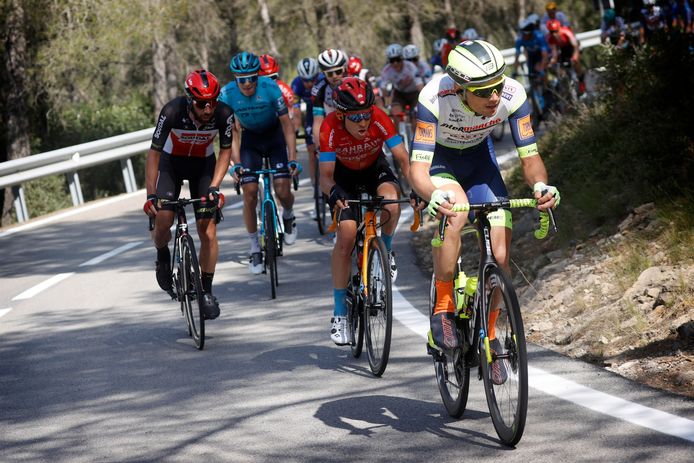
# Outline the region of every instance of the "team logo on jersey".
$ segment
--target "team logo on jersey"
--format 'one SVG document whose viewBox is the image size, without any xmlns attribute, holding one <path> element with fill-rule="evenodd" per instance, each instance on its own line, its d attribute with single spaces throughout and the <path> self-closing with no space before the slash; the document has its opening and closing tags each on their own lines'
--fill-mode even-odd
<svg viewBox="0 0 694 463">
<path fill-rule="evenodd" d="M 427 144 L 434 144 L 436 139 L 436 124 L 429 122 L 418 121 L 416 126 L 415 137 L 414 141 Z"/>
<path fill-rule="evenodd" d="M 155 138 L 159 138 L 161 136 L 161 132 L 163 128 L 163 125 L 167 117 L 163 115 L 159 118 L 159 119 L 156 130 L 154 134 Z"/>
<path fill-rule="evenodd" d="M 517 120 L 517 127 L 520 139 L 524 140 L 530 138 L 534 136 L 534 132 L 531 124 L 530 115 L 527 115 Z"/>
<path fill-rule="evenodd" d="M 456 95 L 456 90 L 451 88 L 452 89 L 445 89 L 439 92 L 438 93 L 438 97 L 444 97 L 450 95 Z"/>
</svg>

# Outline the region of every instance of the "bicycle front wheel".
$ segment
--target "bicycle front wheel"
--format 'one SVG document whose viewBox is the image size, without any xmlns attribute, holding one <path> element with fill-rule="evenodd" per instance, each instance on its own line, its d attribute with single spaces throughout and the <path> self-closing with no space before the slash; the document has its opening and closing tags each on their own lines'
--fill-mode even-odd
<svg viewBox="0 0 694 463">
<path fill-rule="evenodd" d="M 385 246 L 382 240 L 376 236 L 369 244 L 367 285 L 368 293 L 364 307 L 364 316 L 366 344 L 369 363 L 372 373 L 377 376 L 381 376 L 386 369 L 389 357 L 392 326 L 392 293 L 389 263 Z"/>
<path fill-rule="evenodd" d="M 489 327 L 488 334 L 494 334 L 494 339 L 480 344 L 480 361 L 485 392 L 490 413 L 496 432 L 503 443 L 512 446 L 519 442 L 523 434 L 527 412 L 528 390 L 527 357 L 525 337 L 518 300 L 509 277 L 499 267 L 491 267 L 485 274 L 485 297 L 488 307 L 499 307 L 499 312 L 493 328 Z"/>
<path fill-rule="evenodd" d="M 445 408 L 448 414 L 453 417 L 458 418 L 462 416 L 466 408 L 470 383 L 469 379 L 470 375 L 470 367 L 466 365 L 462 349 L 458 349 L 454 354 L 450 355 L 436 352 L 433 356 L 434 367 L 436 375 L 438 388 Z M 432 274 L 430 286 L 429 315 L 433 315 L 433 311 L 436 301 L 435 275 Z M 463 343 L 467 337 L 465 333 L 460 332 L 459 337 Z"/>
<path fill-rule="evenodd" d="M 267 206 L 264 208 L 265 214 L 264 220 L 265 265 L 266 269 L 269 270 L 271 283 L 271 295 L 272 299 L 276 299 L 277 275 L 277 256 L 278 252 L 277 237 L 275 226 L 275 219 L 274 212 L 271 207 Z"/>
<path fill-rule="evenodd" d="M 180 245 L 181 265 L 181 284 L 184 304 L 189 333 L 198 349 L 202 350 L 204 346 L 204 318 L 201 303 L 203 296 L 203 292 L 201 280 L 201 275 L 193 240 L 191 236 L 187 235 L 181 239 Z"/>
</svg>

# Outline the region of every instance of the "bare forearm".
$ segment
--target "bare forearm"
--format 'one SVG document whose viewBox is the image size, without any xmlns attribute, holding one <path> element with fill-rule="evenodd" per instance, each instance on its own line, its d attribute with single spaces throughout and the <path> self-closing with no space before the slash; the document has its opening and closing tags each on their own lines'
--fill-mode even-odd
<svg viewBox="0 0 694 463">
<path fill-rule="evenodd" d="M 159 161 L 161 153 L 158 151 L 151 149 L 148 152 L 146 162 L 146 171 L 145 175 L 146 189 L 148 195 L 156 193 L 156 182 L 157 178 Z"/>
</svg>

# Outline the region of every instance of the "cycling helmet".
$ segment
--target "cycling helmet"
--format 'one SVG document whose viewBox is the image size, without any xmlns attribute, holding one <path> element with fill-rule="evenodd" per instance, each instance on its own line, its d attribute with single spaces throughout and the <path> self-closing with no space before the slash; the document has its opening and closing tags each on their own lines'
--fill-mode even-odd
<svg viewBox="0 0 694 463">
<path fill-rule="evenodd" d="M 464 86 L 471 85 L 479 85 L 494 80 L 503 74 L 506 67 L 504 58 L 499 50 L 494 46 L 486 41 L 478 40 L 472 41 L 465 41 L 456 46 L 449 54 L 446 69 L 447 74 L 457 83 Z"/>
<path fill-rule="evenodd" d="M 555 19 L 553 20 L 548 20 L 546 23 L 546 27 L 549 32 L 555 32 L 559 31 L 561 27 L 561 22 Z"/>
<path fill-rule="evenodd" d="M 302 79 L 309 80 L 314 79 L 318 75 L 319 71 L 318 66 L 318 62 L 313 58 L 308 57 L 301 59 L 297 65 L 298 74 Z"/>
<path fill-rule="evenodd" d="M 552 1 L 546 4 L 546 10 L 548 11 L 553 10 L 557 10 L 557 6 L 556 2 Z"/>
<path fill-rule="evenodd" d="M 401 45 L 396 43 L 394 43 L 389 45 L 386 49 L 386 58 L 389 59 L 398 58 L 402 58 L 403 54 L 403 49 Z"/>
<path fill-rule="evenodd" d="M 349 58 L 347 68 L 349 74 L 353 76 L 358 76 L 363 67 L 362 61 L 358 56 L 353 56 Z"/>
<path fill-rule="evenodd" d="M 477 33 L 476 29 L 472 28 L 468 28 L 463 32 L 462 36 L 462 40 L 474 40 L 478 38 L 479 34 Z"/>
<path fill-rule="evenodd" d="M 644 7 L 645 6 L 654 6 L 655 4 L 655 0 L 643 0 Z"/>
<path fill-rule="evenodd" d="M 524 33 L 528 33 L 533 32 L 536 28 L 536 23 L 532 21 L 527 18 L 527 19 L 523 20 L 520 25 L 520 31 Z"/>
<path fill-rule="evenodd" d="M 403 58 L 408 60 L 415 59 L 419 56 L 419 50 L 417 46 L 413 44 L 408 44 L 403 48 L 402 52 Z"/>
<path fill-rule="evenodd" d="M 616 14 L 614 10 L 615 9 L 607 9 L 604 14 L 603 17 L 604 22 L 608 24 L 613 23 L 616 19 Z"/>
<path fill-rule="evenodd" d="M 444 38 L 439 38 L 433 42 L 433 47 L 435 52 L 438 53 L 442 50 L 443 47 L 446 42 L 446 39 Z"/>
<path fill-rule="evenodd" d="M 318 55 L 318 62 L 320 69 L 324 71 L 345 66 L 347 62 L 347 58 L 346 54 L 342 51 L 337 49 L 327 49 Z"/>
<path fill-rule="evenodd" d="M 451 40 L 456 40 L 456 41 L 460 39 L 460 33 L 458 29 L 454 28 L 449 28 L 448 30 L 447 28 L 445 35 L 446 39 Z"/>
<path fill-rule="evenodd" d="M 541 19 L 539 15 L 535 13 L 532 13 L 526 17 L 526 21 L 528 21 L 533 23 L 537 26 L 536 27 L 540 25 Z"/>
<path fill-rule="evenodd" d="M 259 57 L 260 66 L 259 75 L 263 76 L 267 76 L 275 78 L 278 76 L 280 69 L 280 65 L 270 54 L 264 54 Z"/>
<path fill-rule="evenodd" d="M 375 96 L 370 85 L 358 78 L 354 77 L 349 77 L 344 79 L 340 85 L 336 88 L 334 96 L 334 104 L 337 109 L 344 112 L 352 111 L 356 111 L 368 109 L 374 104 Z"/>
<path fill-rule="evenodd" d="M 220 92 L 220 86 L 216 77 L 210 72 L 203 69 L 190 72 L 185 80 L 184 85 L 185 94 L 190 98 L 201 100 L 215 100 L 218 96 Z"/>
<path fill-rule="evenodd" d="M 260 67 L 260 62 L 257 56 L 249 52 L 244 51 L 235 55 L 232 59 L 230 63 L 230 68 L 233 73 L 238 74 L 254 73 L 259 71 Z"/>
</svg>

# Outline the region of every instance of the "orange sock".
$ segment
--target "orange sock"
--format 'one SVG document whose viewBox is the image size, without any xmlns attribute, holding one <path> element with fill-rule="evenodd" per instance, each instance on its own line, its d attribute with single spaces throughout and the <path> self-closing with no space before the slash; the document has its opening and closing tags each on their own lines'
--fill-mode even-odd
<svg viewBox="0 0 694 463">
<path fill-rule="evenodd" d="M 489 314 L 488 337 L 491 339 L 495 339 L 495 324 L 497 319 L 500 312 L 500 308 L 495 308 L 497 309 L 492 309 Z"/>
<path fill-rule="evenodd" d="M 452 296 L 453 292 L 453 280 L 443 281 L 436 279 L 435 283 L 437 299 L 434 309 L 434 314 L 445 312 L 455 312 L 455 307 Z"/>
</svg>

